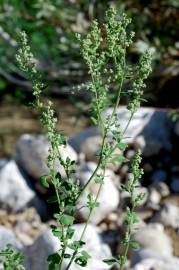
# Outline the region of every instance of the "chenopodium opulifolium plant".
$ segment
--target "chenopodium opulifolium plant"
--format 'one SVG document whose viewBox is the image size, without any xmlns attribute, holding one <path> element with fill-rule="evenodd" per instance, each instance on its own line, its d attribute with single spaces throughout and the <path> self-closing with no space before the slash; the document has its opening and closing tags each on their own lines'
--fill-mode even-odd
<svg viewBox="0 0 179 270">
<path fill-rule="evenodd" d="M 49 198 L 49 202 L 54 203 L 58 203 L 58 213 L 53 214 L 59 226 L 51 225 L 52 234 L 59 239 L 61 246 L 59 250 L 48 257 L 49 266 L 49 270 L 62 269 L 68 270 L 74 262 L 83 267 L 85 267 L 90 259 L 90 255 L 85 250 L 85 243 L 83 240 L 89 222 L 95 208 L 99 206 L 98 199 L 104 184 L 104 174 L 108 163 L 129 162 L 123 154 L 116 154 L 115 150 L 118 149 L 122 152 L 126 149 L 127 145 L 125 142 L 125 133 L 134 114 L 140 105 L 144 88 L 145 86 L 144 81 L 148 76 L 151 70 L 151 54 L 150 50 L 146 51 L 141 57 L 138 64 L 133 67 L 127 63 L 126 58 L 127 49 L 131 44 L 134 33 L 129 31 L 129 25 L 132 21 L 124 14 L 120 15 L 116 14 L 116 10 L 112 6 L 106 13 L 107 20 L 101 25 L 96 21 L 93 22 L 91 30 L 86 37 L 77 36 L 81 46 L 81 52 L 88 68 L 91 79 L 90 83 L 86 84 L 88 91 L 92 92 L 91 117 L 94 124 L 99 126 L 102 138 L 102 142 L 96 168 L 84 186 L 80 186 L 78 181 L 73 180 L 73 174 L 76 163 L 69 157 L 65 158 L 59 154 L 59 146 L 66 146 L 68 140 L 56 128 L 57 121 L 51 102 L 44 103 L 40 97 L 45 86 L 39 73 L 37 68 L 37 64 L 27 42 L 27 36 L 23 31 L 21 34 L 21 45 L 17 55 L 17 60 L 22 71 L 26 73 L 27 78 L 32 81 L 33 94 L 35 98 L 33 105 L 41 114 L 41 122 L 47 134 L 50 146 L 47 164 L 49 169 L 49 174 L 41 177 L 41 183 L 46 188 L 53 184 L 55 195 Z M 122 243 L 125 248 L 125 254 L 116 258 L 108 258 L 104 259 L 104 263 L 111 265 L 118 264 L 120 270 L 122 270 L 126 262 L 128 247 L 137 248 L 139 245 L 131 240 L 131 230 L 132 226 L 137 220 L 134 210 L 144 195 L 142 194 L 135 196 L 134 190 L 138 187 L 138 182 L 142 176 L 140 152 L 137 152 L 131 163 L 131 171 L 132 175 L 127 185 L 121 185 L 121 189 L 129 193 L 131 200 L 131 207 L 126 209 L 126 219 L 127 229 L 125 237 Z M 75 216 L 78 202 L 85 189 L 93 181 L 98 184 L 98 190 L 96 195 L 89 193 L 87 196 L 88 217 L 81 234 L 78 240 L 73 241 Z M 130 119 L 125 127 L 120 127 L 120 121 L 117 115 L 117 110 L 121 96 L 124 91 L 124 81 L 131 79 L 131 86 L 132 90 L 125 91 L 130 100 L 127 108 L 130 112 Z M 109 103 L 110 92 L 114 84 L 119 86 L 114 104 Z M 66 174 L 65 178 L 61 176 L 60 172 L 56 170 L 55 164 L 57 160 L 64 169 Z M 113 106 L 113 111 L 105 120 L 103 114 L 104 110 L 110 106 Z M 64 260 L 68 260 L 65 268 L 63 267 Z"/>
</svg>

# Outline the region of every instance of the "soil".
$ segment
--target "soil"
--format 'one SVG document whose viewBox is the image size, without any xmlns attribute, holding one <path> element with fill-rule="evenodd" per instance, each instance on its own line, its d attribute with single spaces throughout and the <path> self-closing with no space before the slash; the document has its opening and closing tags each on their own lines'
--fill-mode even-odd
<svg viewBox="0 0 179 270">
<path fill-rule="evenodd" d="M 12 101 L 6 101 L 0 103 L 0 157 L 6 157 L 10 156 L 13 152 L 15 147 L 16 142 L 20 135 L 26 133 L 42 133 L 42 127 L 39 120 L 39 114 L 33 110 L 30 106 L 28 107 L 19 103 Z M 57 128 L 62 131 L 66 136 L 73 135 L 79 133 L 86 127 L 89 125 L 89 120 L 84 115 L 80 114 L 79 109 L 78 109 L 66 99 L 51 99 L 54 104 L 54 108 L 58 119 L 58 123 Z"/>
</svg>

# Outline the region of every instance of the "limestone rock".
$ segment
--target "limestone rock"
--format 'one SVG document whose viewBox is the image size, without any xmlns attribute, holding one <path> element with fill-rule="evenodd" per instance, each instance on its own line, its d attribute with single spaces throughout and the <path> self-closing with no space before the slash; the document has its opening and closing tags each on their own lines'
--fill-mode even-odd
<svg viewBox="0 0 179 270">
<path fill-rule="evenodd" d="M 47 163 L 47 160 L 49 145 L 47 138 L 45 135 L 36 135 L 25 134 L 20 137 L 17 143 L 16 148 L 15 155 L 15 159 L 26 172 L 31 176 L 36 179 L 39 179 L 41 176 L 49 173 L 46 163 Z M 59 148 L 59 152 L 63 159 L 65 159 L 69 156 L 72 160 L 77 160 L 77 155 L 74 149 L 69 145 L 65 146 L 67 147 L 61 146 Z M 56 164 L 56 169 L 58 169 L 62 175 L 63 177 L 64 173 L 65 175 L 64 170 L 57 160 Z"/>
<path fill-rule="evenodd" d="M 91 223 L 96 224 L 97 224 L 101 221 L 106 218 L 108 214 L 117 209 L 118 205 L 119 205 L 120 197 L 119 193 L 114 183 L 116 177 L 112 171 L 107 169 L 105 173 L 104 184 L 101 191 L 98 201 L 100 203 L 99 207 L 95 208 L 93 212 L 93 214 L 91 218 Z M 96 164 L 92 162 L 89 162 L 80 166 L 78 169 L 76 177 L 80 180 L 80 181 L 83 186 L 92 174 L 96 167 Z M 100 185 L 95 183 L 94 178 L 93 180 L 88 186 L 82 195 L 79 201 L 78 208 L 79 208 L 86 205 L 87 201 L 87 195 L 90 193 L 94 194 L 94 196 L 96 195 L 99 187 L 99 186 Z M 89 211 L 87 207 L 83 207 L 80 211 L 79 209 L 78 215 L 84 220 L 86 220 L 88 216 Z"/>
<path fill-rule="evenodd" d="M 5 166 L 1 169 L 0 174 L 0 187 L 1 185 L 0 194 L 0 206 L 1 208 L 11 212 L 16 212 L 23 209 L 29 205 L 33 206 L 33 205 L 37 207 L 39 211 L 40 210 L 45 211 L 45 207 L 43 203 L 38 198 L 35 193 L 29 186 L 27 183 L 26 179 L 22 176 L 14 160 L 12 160 L 5 164 Z"/>
</svg>

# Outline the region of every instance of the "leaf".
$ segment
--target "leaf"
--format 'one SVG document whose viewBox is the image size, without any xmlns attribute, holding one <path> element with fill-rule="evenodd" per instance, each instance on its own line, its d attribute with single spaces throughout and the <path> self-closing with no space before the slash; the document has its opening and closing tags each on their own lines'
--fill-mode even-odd
<svg viewBox="0 0 179 270">
<path fill-rule="evenodd" d="M 85 267 L 87 265 L 87 261 L 85 257 L 84 256 L 80 256 L 75 259 L 75 263 L 81 266 L 81 267 Z"/>
<path fill-rule="evenodd" d="M 122 151 L 124 151 L 127 147 L 128 145 L 125 143 L 121 143 L 117 144 L 117 147 Z"/>
<path fill-rule="evenodd" d="M 129 193 L 129 189 L 126 185 L 122 184 L 120 184 L 120 189 L 121 187 L 122 191 L 125 191 Z"/>
<path fill-rule="evenodd" d="M 110 258 L 112 259 L 104 259 L 103 262 L 106 263 L 106 264 L 111 266 L 112 265 L 118 261 L 114 258 Z"/>
<path fill-rule="evenodd" d="M 56 264 L 58 264 L 60 261 L 60 255 L 58 253 L 54 253 L 54 254 L 49 255 L 47 259 L 48 262 L 52 262 Z"/>
<path fill-rule="evenodd" d="M 47 175 L 44 175 L 40 177 L 40 182 L 43 187 L 48 188 L 49 188 L 48 177 Z"/>
<path fill-rule="evenodd" d="M 85 243 L 86 242 L 80 241 L 75 241 L 69 245 L 68 246 L 70 249 L 77 250 L 82 247 Z"/>
<path fill-rule="evenodd" d="M 54 225 L 49 226 L 51 227 L 51 230 L 54 236 L 59 238 L 60 240 L 62 236 L 62 232 Z"/>
<path fill-rule="evenodd" d="M 110 161 L 110 163 L 112 163 L 114 165 L 117 163 L 121 162 L 125 162 L 129 161 L 127 158 L 122 155 L 115 155 L 115 157 L 114 155 Z"/>
<path fill-rule="evenodd" d="M 75 230 L 71 228 L 68 228 L 67 230 L 66 237 L 67 239 L 71 239 L 73 237 Z"/>
<path fill-rule="evenodd" d="M 131 248 L 134 250 L 139 250 L 140 248 L 140 247 L 139 243 L 131 241 L 130 244 Z"/>
<path fill-rule="evenodd" d="M 60 173 L 58 171 L 55 176 L 55 178 L 59 180 L 59 182 L 62 178 Z"/>
<path fill-rule="evenodd" d="M 68 259 L 71 258 L 71 254 L 65 253 L 64 256 L 64 258 Z"/>
<path fill-rule="evenodd" d="M 82 253 L 81 254 L 85 257 L 89 259 L 90 258 L 92 257 L 84 250 L 80 252 Z"/>
<path fill-rule="evenodd" d="M 63 215 L 60 220 L 60 223 L 65 226 L 67 226 L 72 225 L 74 221 L 74 217 L 69 215 Z"/>
<path fill-rule="evenodd" d="M 76 263 L 81 266 L 84 267 L 86 266 L 89 259 L 90 258 L 92 257 L 87 253 L 87 252 L 83 250 L 82 252 L 81 250 L 81 256 L 79 256 L 75 259 L 75 263 Z"/>
<path fill-rule="evenodd" d="M 99 175 L 97 175 L 95 179 L 95 183 L 99 184 L 103 184 L 104 182 L 104 177 Z"/>
<path fill-rule="evenodd" d="M 59 221 L 61 219 L 61 215 L 57 213 L 56 213 L 53 215 L 55 219 Z"/>
<path fill-rule="evenodd" d="M 75 209 L 74 205 L 70 204 L 69 204 L 65 206 L 65 211 L 69 213 L 73 213 Z"/>
<path fill-rule="evenodd" d="M 90 118 L 94 125 L 98 125 L 98 122 L 96 118 L 92 117 Z"/>
</svg>

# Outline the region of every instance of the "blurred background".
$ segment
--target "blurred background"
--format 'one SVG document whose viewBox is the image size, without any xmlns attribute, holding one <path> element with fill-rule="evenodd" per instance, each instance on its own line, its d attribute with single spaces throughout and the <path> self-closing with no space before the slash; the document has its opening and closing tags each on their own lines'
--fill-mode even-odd
<svg viewBox="0 0 179 270">
<path fill-rule="evenodd" d="M 27 33 L 30 45 L 47 88 L 43 93 L 43 100 L 51 99 L 54 104 L 55 113 L 58 118 L 58 128 L 70 137 L 68 148 L 62 153 L 71 157 L 77 161 L 76 176 L 83 185 L 88 176 L 92 174 L 97 162 L 96 154 L 99 149 L 101 142 L 98 131 L 93 127 L 89 117 L 90 94 L 84 89 L 76 92 L 77 87 L 89 81 L 87 69 L 80 53 L 79 44 L 74 33 L 86 34 L 90 28 L 91 22 L 95 17 L 101 24 L 105 19 L 105 13 L 109 5 L 114 5 L 119 13 L 125 12 L 133 19 L 129 29 L 135 32 L 134 42 L 128 53 L 128 62 L 132 64 L 136 63 L 140 55 L 149 47 L 153 50 L 152 72 L 146 83 L 144 98 L 148 101 L 143 103 L 133 120 L 127 134 L 132 139 L 124 154 L 129 159 L 133 157 L 136 149 L 140 148 L 143 155 L 142 165 L 144 169 L 144 176 L 139 190 L 146 194 L 141 206 L 136 210 L 139 217 L 139 232 L 135 227 L 133 234 L 134 240 L 139 242 L 142 248 L 138 253 L 129 252 L 130 262 L 126 269 L 139 270 L 179 270 L 179 158 L 178 154 L 179 144 L 179 0 L 118 0 L 114 1 L 92 0 L 0 0 L 0 188 L 0 248 L 10 241 L 27 255 L 26 268 L 32 270 L 47 270 L 46 257 L 56 250 L 56 243 L 49 235 L 49 223 L 53 223 L 52 214 L 55 208 L 48 205 L 46 201 L 52 190 L 47 193 L 40 185 L 38 180 L 41 175 L 48 172 L 45 164 L 48 151 L 48 143 L 42 132 L 38 113 L 32 109 L 30 104 L 33 100 L 31 84 L 19 69 L 15 58 L 18 48 L 19 32 L 23 30 Z M 127 183 L 130 175 L 130 168 L 128 164 L 118 164 L 118 166 L 109 168 L 108 175 L 111 181 L 107 181 L 100 199 L 102 204 L 92 219 L 88 235 L 90 235 L 88 250 L 92 253 L 93 260 L 87 270 L 106 270 L 111 268 L 103 265 L 101 261 L 101 256 L 109 257 L 121 253 L 120 242 L 125 232 L 124 217 L 126 206 L 130 206 L 129 199 L 119 187 L 119 183 Z M 81 229 L 82 224 L 87 218 L 86 213 L 78 213 L 76 229 L 78 234 Z M 123 106 L 118 111 L 122 125 L 126 123 L 127 117 L 126 111 Z M 116 89 L 115 84 L 111 95 L 111 100 L 115 99 Z M 48 243 L 50 248 L 44 251 L 43 247 Z M 96 193 L 95 184 L 90 191 Z M 125 99 L 122 99 L 122 105 L 125 105 Z M 151 259 L 146 263 L 146 257 Z M 80 270 L 74 266 L 73 270 Z"/>
</svg>

